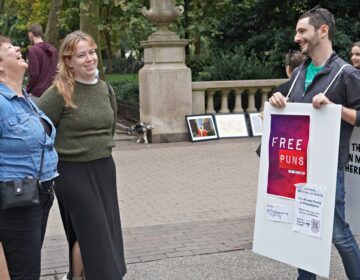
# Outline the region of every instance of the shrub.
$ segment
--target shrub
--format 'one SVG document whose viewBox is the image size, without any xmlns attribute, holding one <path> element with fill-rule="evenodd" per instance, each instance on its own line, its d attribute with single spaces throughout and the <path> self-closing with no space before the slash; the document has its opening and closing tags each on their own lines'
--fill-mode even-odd
<svg viewBox="0 0 360 280">
<path fill-rule="evenodd" d="M 270 52 L 261 59 L 255 54 L 255 51 L 251 51 L 250 54 L 245 53 L 244 47 L 238 47 L 233 50 L 223 51 L 219 50 L 212 55 L 210 65 L 212 66 L 205 66 L 202 72 L 199 73 L 199 80 L 236 80 L 259 79 L 265 79 L 277 77 L 281 77 L 283 75 L 281 72 L 281 65 L 277 65 L 275 66 L 272 58 L 273 54 Z"/>
<path fill-rule="evenodd" d="M 143 62 L 140 60 L 136 60 L 131 56 L 128 58 L 114 58 L 112 61 L 112 72 L 110 73 L 118 73 L 122 74 L 127 73 L 137 73 L 142 66 L 143 66 Z M 104 59 L 103 61 L 105 69 L 106 74 L 110 74 L 109 69 L 110 69 L 109 65 L 109 61 L 108 59 Z"/>
<path fill-rule="evenodd" d="M 206 55 L 199 55 L 195 56 L 187 56 L 186 63 L 187 66 L 191 69 L 192 75 L 192 80 L 195 81 L 199 80 L 200 79 L 199 74 L 204 71 L 204 68 L 209 66 L 211 63 L 211 61 L 210 56 Z"/>
<path fill-rule="evenodd" d="M 114 90 L 117 102 L 119 103 L 126 104 L 131 106 L 138 107 L 139 103 L 139 87 L 138 80 L 121 80 L 117 81 L 111 81 L 110 83 Z"/>
</svg>

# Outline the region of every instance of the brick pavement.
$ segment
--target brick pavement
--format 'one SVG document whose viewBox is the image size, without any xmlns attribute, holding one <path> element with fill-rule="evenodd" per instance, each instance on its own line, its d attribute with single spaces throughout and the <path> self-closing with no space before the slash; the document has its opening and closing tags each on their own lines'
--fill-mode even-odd
<svg viewBox="0 0 360 280">
<path fill-rule="evenodd" d="M 254 152 L 259 142 L 259 138 L 250 138 L 232 139 L 193 143 L 188 142 L 161 144 L 137 145 L 133 138 L 123 135 L 117 135 L 117 145 L 113 154 L 117 167 L 118 190 L 125 246 L 126 263 L 138 263 L 183 256 L 191 256 L 247 249 L 251 247 L 257 183 L 258 159 Z M 42 271 L 42 279 L 58 279 L 67 269 L 67 247 L 56 203 L 51 212 L 43 250 Z"/>
</svg>

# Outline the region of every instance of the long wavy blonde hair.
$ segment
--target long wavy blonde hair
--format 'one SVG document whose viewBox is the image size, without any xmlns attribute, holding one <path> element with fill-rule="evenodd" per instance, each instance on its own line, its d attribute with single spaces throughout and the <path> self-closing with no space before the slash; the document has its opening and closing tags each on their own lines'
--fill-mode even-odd
<svg viewBox="0 0 360 280">
<path fill-rule="evenodd" d="M 78 43 L 83 40 L 88 42 L 90 46 L 96 48 L 97 46 L 93 38 L 88 34 L 84 32 L 80 31 L 74 31 L 66 36 L 61 44 L 59 52 L 58 72 L 54 80 L 53 84 L 58 90 L 58 91 L 63 98 L 65 102 L 65 106 L 69 108 L 77 108 L 74 102 L 75 78 L 74 74 L 71 68 L 69 67 L 68 62 L 71 58 L 76 52 L 76 48 Z"/>
</svg>

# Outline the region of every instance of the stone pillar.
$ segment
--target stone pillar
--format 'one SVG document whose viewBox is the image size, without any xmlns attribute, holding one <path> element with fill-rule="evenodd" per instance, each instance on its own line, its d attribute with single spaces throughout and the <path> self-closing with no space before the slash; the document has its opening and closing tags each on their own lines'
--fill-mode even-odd
<svg viewBox="0 0 360 280">
<path fill-rule="evenodd" d="M 185 64 L 185 47 L 189 41 L 180 39 L 178 35 L 168 29 L 167 24 L 176 18 L 181 13 L 180 9 L 175 7 L 172 0 L 152 0 L 150 10 L 143 9 L 144 15 L 158 25 L 159 29 L 149 36 L 148 40 L 140 43 L 144 50 L 144 66 L 139 72 L 140 110 L 140 118 L 142 122 L 150 123 L 155 127 L 151 132 L 150 140 L 154 143 L 184 141 L 189 139 L 188 131 L 186 126 L 185 115 L 192 114 L 192 86 L 191 71 Z M 165 18 L 171 14 L 171 18 Z"/>
</svg>

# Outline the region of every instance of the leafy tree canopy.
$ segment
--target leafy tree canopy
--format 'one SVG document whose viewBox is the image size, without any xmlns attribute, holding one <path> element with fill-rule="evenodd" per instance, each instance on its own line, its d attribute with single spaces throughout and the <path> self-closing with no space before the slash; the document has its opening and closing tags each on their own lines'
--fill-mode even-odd
<svg viewBox="0 0 360 280">
<path fill-rule="evenodd" d="M 189 39 L 189 46 L 187 50 L 189 64 L 193 70 L 194 76 L 209 77 L 209 73 L 216 71 L 216 59 L 223 60 L 232 58 L 237 51 L 236 60 L 241 63 L 241 67 L 232 67 L 233 71 L 245 71 L 250 68 L 252 73 L 232 73 L 230 77 L 240 77 L 252 75 L 256 78 L 270 77 L 284 77 L 282 63 L 284 55 L 290 49 L 296 49 L 297 45 L 293 41 L 297 19 L 302 13 L 318 4 L 332 12 L 337 20 L 335 37 L 333 43 L 334 48 L 343 58 L 348 58 L 349 50 L 352 42 L 360 40 L 360 1 L 338 0 L 214 0 L 176 0 L 176 5 L 184 6 L 184 13 L 169 27 L 174 31 L 180 34 L 182 38 Z M 100 32 L 99 46 L 109 59 L 117 55 L 124 57 L 125 53 L 132 53 L 135 57 L 140 58 L 142 51 L 140 42 L 146 40 L 150 34 L 156 30 L 155 26 L 141 14 L 141 7 L 149 7 L 149 0 L 94 0 L 99 9 L 98 28 Z M 0 0 L 0 33 L 9 36 L 20 46 L 25 50 L 28 44 L 27 33 L 27 26 L 35 21 L 46 27 L 48 20 L 51 0 Z M 80 28 L 80 4 L 85 5 L 87 1 L 69 0 L 62 0 L 62 6 L 58 14 L 58 34 L 60 39 L 70 32 Z M 255 64 L 266 65 L 257 75 L 254 70 L 249 64 L 249 56 Z M 218 68 L 231 64 L 223 62 Z M 265 73 L 263 69 L 269 69 L 269 73 Z M 216 75 L 217 79 L 221 79 L 221 75 Z"/>
</svg>

